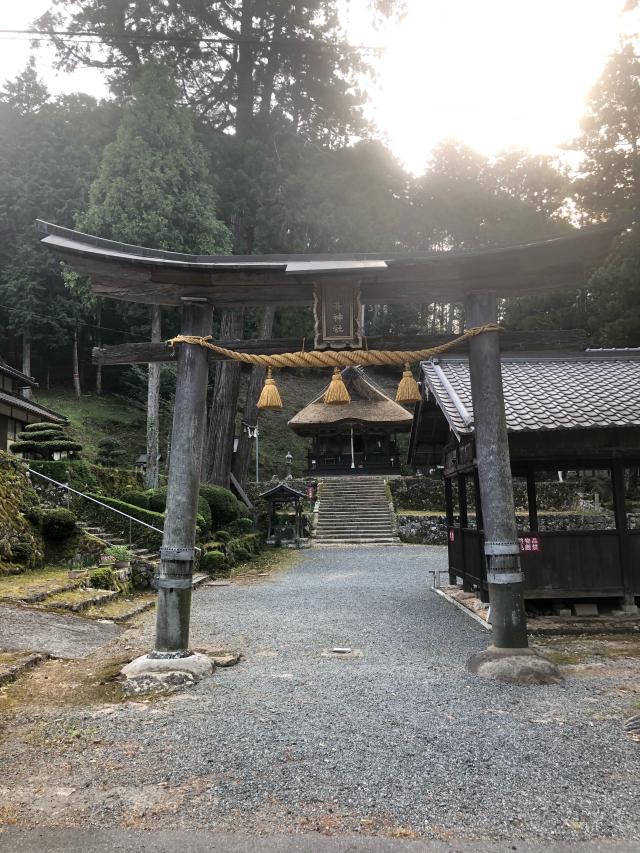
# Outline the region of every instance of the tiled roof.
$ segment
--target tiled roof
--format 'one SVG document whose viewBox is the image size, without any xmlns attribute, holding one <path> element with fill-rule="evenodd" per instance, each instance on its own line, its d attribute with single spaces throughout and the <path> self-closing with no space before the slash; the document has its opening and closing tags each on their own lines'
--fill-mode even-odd
<svg viewBox="0 0 640 853">
<path fill-rule="evenodd" d="M 0 373 L 11 377 L 22 383 L 22 385 L 29 387 L 37 387 L 38 384 L 35 379 L 10 366 L 0 357 Z"/>
<path fill-rule="evenodd" d="M 607 350 L 571 356 L 552 357 L 502 357 L 502 371 L 507 427 L 510 432 L 528 431 L 606 428 L 640 426 L 640 353 L 629 350 Z M 441 358 L 422 363 L 422 371 L 428 388 L 446 417 L 453 431 L 459 436 L 473 431 L 473 409 L 468 362 L 467 358 Z"/>
<path fill-rule="evenodd" d="M 31 414 L 36 415 L 44 421 L 61 424 L 65 424 L 68 422 L 66 417 L 46 407 L 25 398 L 14 395 L 0 390 L 0 402 L 10 406 L 14 409 Z"/>
</svg>

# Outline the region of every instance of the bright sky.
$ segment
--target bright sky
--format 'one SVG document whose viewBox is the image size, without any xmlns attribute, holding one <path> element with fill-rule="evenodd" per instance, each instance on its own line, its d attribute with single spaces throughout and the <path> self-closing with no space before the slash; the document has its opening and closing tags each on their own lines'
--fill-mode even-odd
<svg viewBox="0 0 640 853">
<path fill-rule="evenodd" d="M 378 33 L 370 29 L 366 0 L 346 0 L 348 33 L 354 43 L 383 44 L 388 48 L 379 61 L 377 81 L 372 92 L 371 116 L 397 156 L 414 172 L 422 171 L 433 147 L 443 138 L 456 137 L 489 156 L 509 146 L 521 146 L 540 153 L 558 153 L 558 147 L 577 134 L 587 95 L 622 33 L 638 22 L 632 14 L 621 14 L 627 0 L 408 0 L 408 15 L 399 23 Z M 53 91 L 88 91 L 96 95 L 107 94 L 98 71 L 86 70 L 63 76 L 54 70 L 51 51 L 38 52 L 38 69 Z M 49 0 L 24 0 L 18 5 L 2 0 L 0 7 L 0 28 L 25 28 L 49 6 Z M 29 53 L 28 41 L 2 41 L 0 52 L 0 80 L 15 76 L 24 66 Z"/>
</svg>

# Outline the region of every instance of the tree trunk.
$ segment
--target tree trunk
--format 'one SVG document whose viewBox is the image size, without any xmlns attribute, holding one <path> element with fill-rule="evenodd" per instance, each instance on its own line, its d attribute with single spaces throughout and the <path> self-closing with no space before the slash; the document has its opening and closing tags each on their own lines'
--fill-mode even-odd
<svg viewBox="0 0 640 853">
<path fill-rule="evenodd" d="M 24 334 L 22 338 L 22 373 L 30 377 L 31 375 L 31 339 L 28 334 Z M 28 399 L 32 399 L 32 389 L 29 387 L 24 387 L 21 391 L 22 396 Z"/>
<path fill-rule="evenodd" d="M 78 339 L 78 326 L 77 322 L 74 328 L 73 343 L 73 381 L 75 397 L 79 400 L 81 397 L 81 386 L 79 370 Z"/>
<path fill-rule="evenodd" d="M 255 365 L 252 369 L 247 389 L 247 394 L 244 412 L 243 422 L 252 426 L 257 424 L 258 416 L 257 403 L 263 386 L 266 369 Z M 244 428 L 240 434 L 237 451 L 233 459 L 233 474 L 242 485 L 246 481 L 251 451 L 251 440 Z M 264 340 L 271 337 L 275 310 L 272 306 L 268 306 L 264 311 L 257 337 Z"/>
<path fill-rule="evenodd" d="M 209 425 L 203 461 L 203 481 L 229 488 L 235 430 L 237 403 L 240 383 L 241 367 L 239 362 L 232 361 L 216 363 L 214 386 L 209 415 Z M 225 310 L 222 316 L 220 334 L 222 339 L 239 339 L 243 338 L 244 310 Z"/>
<path fill-rule="evenodd" d="M 102 344 L 101 321 L 102 313 L 102 301 L 99 297 L 96 301 L 96 323 L 97 327 L 96 340 L 96 345 L 101 348 Z M 102 370 L 103 368 L 101 363 L 98 363 L 96 371 L 96 387 L 95 385 L 96 395 L 101 396 L 103 392 L 102 389 Z"/>
<path fill-rule="evenodd" d="M 149 363 L 148 368 L 147 433 L 147 461 L 145 481 L 147 489 L 157 488 L 159 484 L 159 431 L 160 385 L 161 363 Z M 156 342 L 161 342 L 161 309 L 159 305 L 152 305 L 151 341 Z"/>
</svg>

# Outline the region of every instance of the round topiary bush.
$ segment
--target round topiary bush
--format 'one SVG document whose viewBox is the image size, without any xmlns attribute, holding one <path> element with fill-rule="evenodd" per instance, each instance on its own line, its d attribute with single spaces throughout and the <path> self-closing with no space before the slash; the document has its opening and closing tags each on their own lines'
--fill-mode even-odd
<svg viewBox="0 0 640 853">
<path fill-rule="evenodd" d="M 243 517 L 234 521 L 229 525 L 228 529 L 231 534 L 242 535 L 253 531 L 253 522 L 251 518 Z"/>
<path fill-rule="evenodd" d="M 209 551 L 202 555 L 199 566 L 200 570 L 212 576 L 219 575 L 228 572 L 229 568 L 228 562 L 224 554 L 219 551 Z"/>
<path fill-rule="evenodd" d="M 251 555 L 248 549 L 241 545 L 239 545 L 231 549 L 231 554 L 235 562 L 239 562 L 240 563 L 249 561 Z"/>
<path fill-rule="evenodd" d="M 159 488 L 147 490 L 145 494 L 148 496 L 148 508 L 153 511 L 162 513 L 166 510 L 167 488 L 165 487 L 161 487 Z"/>
<path fill-rule="evenodd" d="M 231 540 L 232 536 L 230 532 L 226 530 L 217 530 L 214 535 L 215 540 L 221 543 L 226 544 Z"/>
<path fill-rule="evenodd" d="M 145 492 L 134 490 L 128 490 L 122 494 L 121 498 L 125 503 L 145 509 L 149 509 L 149 495 Z"/>
<path fill-rule="evenodd" d="M 241 513 L 241 508 L 239 502 L 230 491 L 220 486 L 204 484 L 200 488 L 200 494 L 207 502 L 211 510 L 213 523 L 217 525 L 220 524 L 226 524 L 240 517 Z"/>
<path fill-rule="evenodd" d="M 42 511 L 42 527 L 45 537 L 56 540 L 62 540 L 67 538 L 75 532 L 76 528 L 76 516 L 70 510 L 63 508 L 53 508 Z"/>
<path fill-rule="evenodd" d="M 204 552 L 217 551 L 224 552 L 224 544 L 219 541 L 211 541 L 204 544 L 203 548 Z"/>
</svg>

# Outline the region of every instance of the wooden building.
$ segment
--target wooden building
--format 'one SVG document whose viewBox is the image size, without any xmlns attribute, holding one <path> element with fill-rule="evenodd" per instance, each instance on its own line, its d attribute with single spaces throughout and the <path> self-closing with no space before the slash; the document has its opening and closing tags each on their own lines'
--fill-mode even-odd
<svg viewBox="0 0 640 853">
<path fill-rule="evenodd" d="M 528 501 L 528 523 L 519 530 L 525 598 L 620 598 L 632 612 L 634 597 L 640 596 L 640 527 L 626 508 L 625 491 L 626 469 L 640 466 L 640 350 L 605 350 L 560 357 L 502 357 L 502 376 L 512 476 L 526 478 Z M 468 360 L 462 358 L 443 358 L 422 363 L 423 398 L 416 408 L 409 450 L 410 463 L 415 466 L 443 466 L 449 531 L 449 569 L 453 580 L 460 577 L 468 588 L 487 589 L 483 523 L 476 462 L 474 416 Z M 536 483 L 543 471 L 555 476 L 558 470 L 599 472 L 602 482 L 608 482 L 612 497 L 612 512 L 591 520 L 587 517 L 581 529 L 558 530 L 552 516 L 538 514 Z"/>
<path fill-rule="evenodd" d="M 308 474 L 381 474 L 398 472 L 400 468 L 400 456 L 395 438 L 396 434 L 410 432 L 412 415 L 388 396 L 365 373 L 361 367 L 349 367 L 342 370 L 342 377 L 351 399 L 350 403 L 342 405 L 326 405 L 323 400 L 326 389 L 288 422 L 289 427 L 299 435 L 312 438 L 312 444 L 308 454 Z"/>
<path fill-rule="evenodd" d="M 49 422 L 55 424 L 67 424 L 67 418 L 21 395 L 22 389 L 34 389 L 38 383 L 31 377 L 10 366 L 0 358 L 0 450 L 8 450 L 10 444 L 16 440 L 18 433 L 22 431 L 27 424 L 39 422 Z"/>
</svg>

